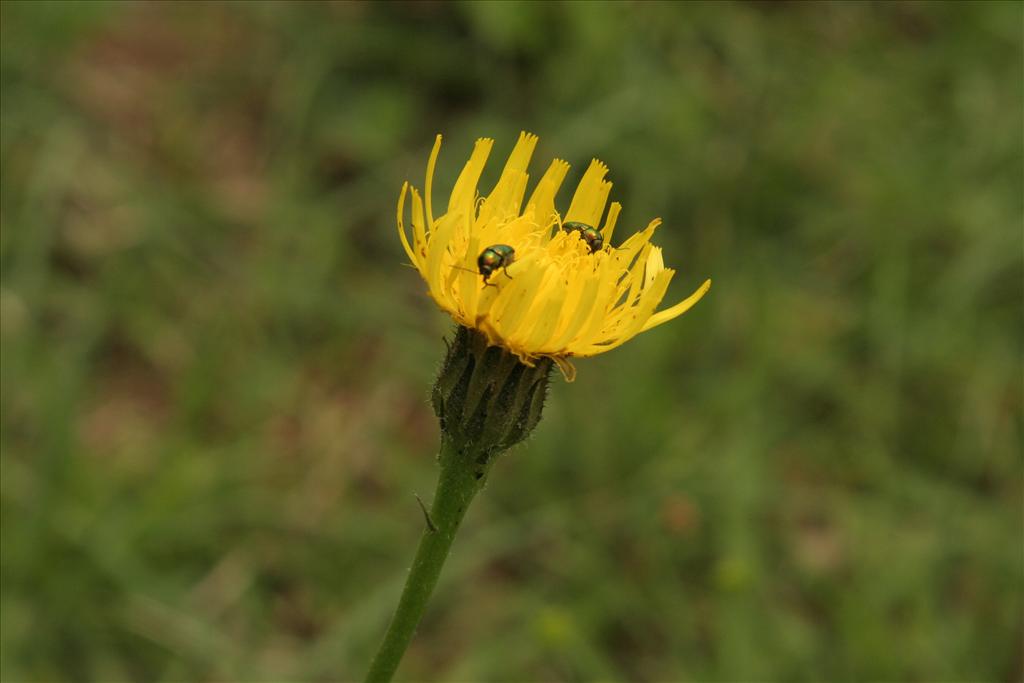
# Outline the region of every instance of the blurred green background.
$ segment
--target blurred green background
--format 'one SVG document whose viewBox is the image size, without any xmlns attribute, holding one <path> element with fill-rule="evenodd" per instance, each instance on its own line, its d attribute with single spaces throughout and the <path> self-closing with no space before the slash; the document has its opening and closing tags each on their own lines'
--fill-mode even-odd
<svg viewBox="0 0 1024 683">
<path fill-rule="evenodd" d="M 494 4 L 5 3 L 0 4 L 2 312 L 2 680 L 7 681 L 341 681 L 361 677 L 389 617 L 424 521 L 412 495 L 432 492 L 438 429 L 426 399 L 451 324 L 425 295 L 395 236 L 394 205 L 403 179 L 420 185 L 434 133 L 444 133 L 436 200 L 440 203 L 478 135 L 498 139 L 485 190 L 522 128 L 541 135 L 533 177 L 556 155 L 574 164 L 561 203 L 593 155 L 610 164 L 614 198 L 624 204 L 619 238 L 660 215 L 667 262 L 680 270 L 668 297 L 679 300 L 710 275 L 715 287 L 691 313 L 604 356 L 580 362 L 576 384 L 555 383 L 544 420 L 530 443 L 504 458 L 468 518 L 428 614 L 398 676 L 405 681 L 1017 681 L 1022 679 L 1022 352 L 1023 8 L 1018 3 Z"/>
</svg>

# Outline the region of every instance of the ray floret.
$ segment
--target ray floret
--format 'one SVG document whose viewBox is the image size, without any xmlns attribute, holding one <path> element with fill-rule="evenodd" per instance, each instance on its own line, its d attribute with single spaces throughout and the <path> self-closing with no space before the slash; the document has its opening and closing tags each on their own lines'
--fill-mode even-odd
<svg viewBox="0 0 1024 683">
<path fill-rule="evenodd" d="M 570 165 L 555 158 L 528 196 L 528 167 L 539 138 L 523 131 L 515 145 L 494 188 L 484 196 L 478 189 L 479 181 L 493 147 L 493 139 L 479 139 L 451 190 L 445 213 L 433 217 L 433 177 L 440 150 L 442 136 L 437 137 L 428 162 L 423 195 L 405 182 L 396 208 L 399 237 L 410 261 L 425 281 L 431 298 L 461 326 L 482 332 L 490 344 L 503 347 L 529 366 L 541 358 L 552 358 L 570 379 L 574 373 L 569 359 L 596 355 L 616 348 L 638 334 L 682 315 L 701 299 L 712 284 L 707 280 L 692 294 L 674 305 L 658 310 L 675 271 L 664 266 L 662 250 L 650 242 L 661 220 L 656 219 L 616 247 L 610 244 L 622 205 L 608 201 L 612 185 L 606 178 L 609 168 L 597 159 L 592 161 L 578 184 L 565 215 L 559 212 L 554 201 Z M 498 244 L 513 247 L 514 259 L 486 277 L 479 273 L 477 260 L 486 248 Z M 570 220 L 599 228 L 605 247 L 591 254 L 589 245 L 575 233 L 558 228 Z M 407 203 L 411 221 L 406 224 Z"/>
</svg>

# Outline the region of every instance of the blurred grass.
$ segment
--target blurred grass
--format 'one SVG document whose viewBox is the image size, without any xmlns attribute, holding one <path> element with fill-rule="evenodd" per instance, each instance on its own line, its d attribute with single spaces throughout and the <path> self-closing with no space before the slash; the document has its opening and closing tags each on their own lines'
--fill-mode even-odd
<svg viewBox="0 0 1024 683">
<path fill-rule="evenodd" d="M 422 521 L 412 495 L 432 490 L 437 429 L 425 399 L 450 324 L 423 295 L 394 235 L 393 206 L 404 178 L 419 183 L 434 133 L 445 133 L 437 188 L 449 187 L 476 136 L 495 136 L 500 158 L 521 128 L 540 134 L 539 160 L 566 157 L 576 179 L 592 155 L 610 164 L 624 232 L 662 215 L 660 242 L 680 272 L 669 296 L 679 299 L 710 275 L 713 291 L 686 317 L 580 366 L 576 384 L 556 387 L 537 436 L 502 463 L 469 519 L 400 678 L 411 681 L 636 680 L 1022 680 L 1022 660 L 1022 185 L 1022 8 L 1018 3 L 497 4 L 158 4 L 6 2 L 0 3 L 0 264 L 2 268 L 2 593 L 0 675 L 4 680 L 351 680 L 360 676 L 391 612 Z"/>
</svg>

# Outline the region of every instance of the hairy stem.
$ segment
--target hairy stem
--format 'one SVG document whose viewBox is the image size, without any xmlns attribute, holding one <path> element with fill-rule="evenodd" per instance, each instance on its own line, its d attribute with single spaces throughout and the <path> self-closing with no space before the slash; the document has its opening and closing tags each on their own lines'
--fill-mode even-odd
<svg viewBox="0 0 1024 683">
<path fill-rule="evenodd" d="M 384 683 L 391 680 L 413 636 L 435 586 L 455 536 L 468 507 L 485 480 L 484 470 L 469 453 L 462 452 L 445 439 L 439 457 L 441 472 L 426 527 L 421 538 L 396 611 L 365 679 L 367 683 Z"/>
</svg>

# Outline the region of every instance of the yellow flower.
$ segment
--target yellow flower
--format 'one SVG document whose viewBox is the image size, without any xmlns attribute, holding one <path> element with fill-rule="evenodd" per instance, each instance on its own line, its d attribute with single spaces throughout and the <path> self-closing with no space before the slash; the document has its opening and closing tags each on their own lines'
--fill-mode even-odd
<svg viewBox="0 0 1024 683">
<path fill-rule="evenodd" d="M 472 155 L 456 181 L 445 212 L 435 219 L 432 203 L 432 180 L 441 142 L 438 135 L 427 166 L 424 198 L 405 182 L 398 203 L 398 231 L 407 254 L 427 284 L 430 296 L 462 326 L 483 332 L 490 343 L 507 349 L 528 365 L 540 357 L 551 357 L 571 381 L 574 371 L 568 358 L 592 356 L 616 348 L 636 335 L 679 316 L 695 304 L 711 286 L 708 279 L 693 294 L 675 305 L 655 313 L 675 271 L 664 267 L 661 249 L 649 242 L 661 219 L 652 220 L 646 229 L 631 236 L 618 247 L 610 246 L 621 204 L 612 202 L 600 230 L 604 247 L 594 253 L 579 233 L 558 229 L 567 221 L 598 227 L 611 189 L 606 165 L 594 159 L 581 180 L 564 218 L 554 206 L 555 197 L 570 165 L 554 159 L 524 205 L 528 177 L 526 169 L 539 138 L 524 132 L 519 138 L 493 191 L 486 197 L 478 196 L 477 185 L 494 140 L 477 139 Z M 485 279 L 477 267 L 481 253 L 492 245 L 509 245 L 515 253 Z M 411 194 L 412 230 L 411 243 L 404 224 L 406 194 Z"/>
</svg>

